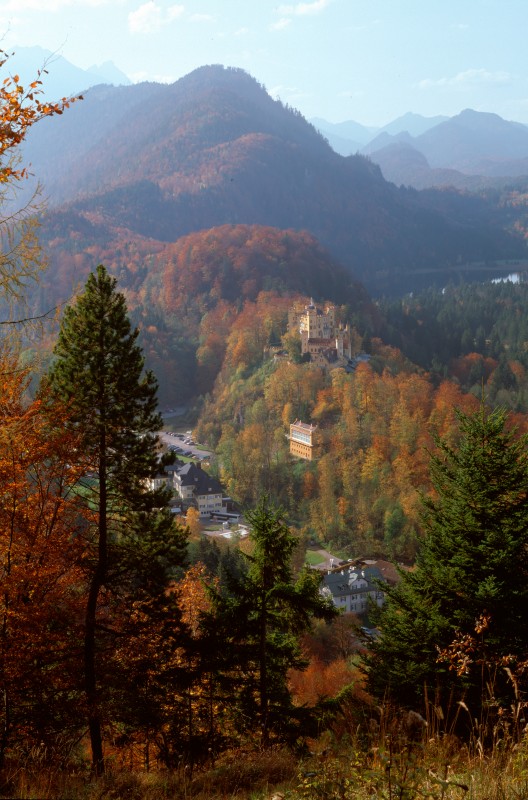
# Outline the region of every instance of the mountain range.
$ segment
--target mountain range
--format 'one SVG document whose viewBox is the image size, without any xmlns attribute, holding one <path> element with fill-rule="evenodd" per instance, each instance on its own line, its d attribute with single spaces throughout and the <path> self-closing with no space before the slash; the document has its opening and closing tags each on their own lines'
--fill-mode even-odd
<svg viewBox="0 0 528 800">
<path fill-rule="evenodd" d="M 48 196 L 49 212 L 43 221 L 42 238 L 48 244 L 52 263 L 65 251 L 91 249 L 93 259 L 108 251 L 108 244 L 144 240 L 162 248 L 193 232 L 226 225 L 254 225 L 308 232 L 372 292 L 398 291 L 421 280 L 449 280 L 467 263 L 524 256 L 524 240 L 511 233 L 512 210 L 488 203 L 484 198 L 451 191 L 418 193 L 387 182 L 371 159 L 360 155 L 345 158 L 335 153 L 323 136 L 296 111 L 271 98 L 263 86 L 241 69 L 205 66 L 170 85 L 94 86 L 60 118 L 45 119 L 31 130 L 23 155 Z"/>
<path fill-rule="evenodd" d="M 392 182 L 420 189 L 435 186 L 451 186 L 471 190 L 504 184 L 528 175 L 528 127 L 516 122 L 507 121 L 495 114 L 466 109 L 452 118 L 427 118 L 416 115 L 406 115 L 377 131 L 363 129 L 365 135 L 359 140 L 358 130 L 347 123 L 330 127 L 323 119 L 314 122 L 338 153 L 358 152 L 368 156 L 379 165 L 385 178 Z M 340 131 L 354 133 L 347 139 L 340 136 Z"/>
<path fill-rule="evenodd" d="M 499 184 L 507 178 L 525 176 L 528 172 L 528 127 L 501 119 L 498 115 L 467 110 L 454 117 L 437 116 L 427 117 L 409 112 L 381 127 L 365 126 L 352 120 L 333 124 L 321 118 L 314 118 L 309 121 L 326 139 L 336 153 L 346 156 L 360 153 L 368 156 L 381 167 L 383 175 L 388 181 L 420 188 L 449 185 L 470 190 Z M 43 95 L 49 99 L 75 95 L 97 85 L 123 86 L 130 85 L 130 79 L 111 62 L 82 69 L 70 62 L 61 55 L 38 47 L 19 47 L 12 56 L 12 66 L 20 75 L 22 84 L 27 84 L 41 71 Z"/>
<path fill-rule="evenodd" d="M 444 116 L 426 117 L 412 112 L 408 112 L 382 127 L 365 126 L 351 120 L 338 123 L 331 123 L 321 118 L 313 118 L 309 120 L 327 139 L 329 143 L 337 153 L 346 156 L 363 151 L 369 144 L 385 134 L 389 137 L 397 137 L 400 133 L 405 133 L 411 136 L 417 136 L 449 118 Z"/>
<path fill-rule="evenodd" d="M 110 61 L 84 69 L 73 64 L 61 55 L 38 46 L 17 48 L 10 58 L 10 68 L 12 72 L 16 71 L 23 86 L 29 85 L 40 73 L 42 96 L 48 100 L 55 101 L 61 98 L 79 94 L 98 84 L 127 85 L 131 83 L 130 79 Z"/>
</svg>

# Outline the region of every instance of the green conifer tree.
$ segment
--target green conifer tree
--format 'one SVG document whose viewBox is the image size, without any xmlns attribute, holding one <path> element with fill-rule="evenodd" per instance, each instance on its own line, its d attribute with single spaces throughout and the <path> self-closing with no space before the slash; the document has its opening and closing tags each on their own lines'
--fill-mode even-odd
<svg viewBox="0 0 528 800">
<path fill-rule="evenodd" d="M 299 640 L 302 633 L 308 630 L 314 615 L 329 619 L 337 614 L 336 609 L 324 599 L 319 592 L 320 574 L 304 569 L 295 580 L 290 562 L 298 541 L 283 520 L 281 510 L 273 507 L 265 496 L 246 517 L 252 529 L 251 537 L 254 547 L 251 555 L 246 556 L 249 562 L 248 575 L 235 577 L 228 585 L 228 593 L 213 593 L 214 608 L 209 627 L 223 644 L 217 665 L 223 685 L 237 711 L 237 726 L 239 730 L 259 731 L 261 745 L 267 747 L 273 739 L 291 740 L 298 735 L 300 710 L 293 707 L 286 675 L 291 668 L 302 668 L 307 665 L 302 656 Z"/>
<path fill-rule="evenodd" d="M 98 615 L 101 591 L 111 585 L 113 596 L 119 588 L 130 597 L 131 589 L 147 591 L 156 585 L 161 592 L 171 566 L 182 560 L 183 537 L 171 522 L 167 513 L 159 511 L 167 499 L 167 490 L 149 491 L 146 480 L 159 470 L 158 431 L 163 423 L 157 411 L 156 380 L 150 372 L 144 372 L 144 359 L 137 341 L 138 331 L 131 328 L 123 295 L 116 291 L 116 282 L 101 264 L 88 278 L 84 291 L 65 312 L 49 380 L 53 395 L 66 404 L 69 412 L 68 424 L 80 431 L 83 458 L 88 460 L 93 474 L 80 489 L 88 506 L 95 510 L 95 530 L 85 562 L 89 571 L 84 632 L 84 675 L 93 768 L 97 775 L 104 771 L 102 736 L 101 686 L 98 677 L 103 668 L 98 659 Z"/>
<path fill-rule="evenodd" d="M 461 437 L 457 447 L 453 448 L 443 441 L 437 441 L 438 449 L 431 462 L 431 472 L 436 495 L 424 500 L 423 522 L 424 537 L 415 570 L 402 573 L 400 585 L 388 590 L 388 599 L 380 621 L 382 634 L 367 661 L 369 687 L 378 698 L 388 694 L 397 702 L 417 709 L 424 703 L 424 686 L 437 701 L 464 698 L 473 716 L 478 715 L 483 703 L 482 666 L 475 663 L 467 669 L 453 669 L 454 664 L 439 658 L 439 651 L 449 648 L 459 633 L 474 638 L 476 621 L 483 615 L 489 618 L 489 626 L 485 632 L 485 647 L 489 663 L 499 664 L 502 657 L 525 658 L 528 642 L 528 587 L 526 557 L 528 538 L 528 438 L 507 429 L 505 411 L 487 412 L 483 405 L 474 415 L 458 414 Z M 508 703 L 508 683 L 504 669 L 498 669 L 496 693 Z M 515 687 L 510 684 L 510 702 Z"/>
</svg>

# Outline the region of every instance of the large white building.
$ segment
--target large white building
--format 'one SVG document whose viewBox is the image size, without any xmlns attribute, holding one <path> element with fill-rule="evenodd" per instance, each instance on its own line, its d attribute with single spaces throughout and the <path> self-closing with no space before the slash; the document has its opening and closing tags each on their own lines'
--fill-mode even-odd
<svg viewBox="0 0 528 800">
<path fill-rule="evenodd" d="M 156 489 L 164 485 L 172 489 L 184 504 L 195 506 L 198 510 L 201 517 L 206 517 L 226 513 L 227 509 L 223 501 L 223 490 L 221 484 L 215 479 L 209 476 L 201 467 L 200 463 L 188 462 L 182 466 L 181 462 L 165 467 L 163 472 L 148 480 L 149 488 Z"/>
<path fill-rule="evenodd" d="M 221 484 L 215 479 L 211 477 L 202 469 L 200 464 L 189 462 L 173 473 L 173 482 L 174 488 L 179 497 L 187 504 L 191 503 L 197 507 L 201 517 L 208 517 L 218 513 L 223 513 L 227 510 L 223 504 L 223 492 Z"/>
<path fill-rule="evenodd" d="M 356 564 L 347 564 L 328 572 L 323 578 L 321 593 L 333 601 L 334 605 L 345 612 L 350 612 L 358 614 L 364 614 L 368 611 L 370 604 L 381 607 L 384 601 L 384 593 L 377 582 L 383 582 L 384 578 L 380 570 L 375 566 L 368 566 Z"/>
</svg>

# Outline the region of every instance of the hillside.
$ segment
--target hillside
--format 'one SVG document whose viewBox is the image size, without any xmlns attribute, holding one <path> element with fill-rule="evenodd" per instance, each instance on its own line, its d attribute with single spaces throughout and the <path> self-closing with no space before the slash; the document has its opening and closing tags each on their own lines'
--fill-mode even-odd
<svg viewBox="0 0 528 800">
<path fill-rule="evenodd" d="M 97 226 L 99 237 L 107 227 L 121 229 L 121 238 L 143 237 L 169 243 L 191 232 L 228 224 L 253 224 L 308 231 L 374 293 L 412 284 L 414 272 L 425 269 L 439 281 L 445 280 L 445 269 L 468 262 L 521 256 L 525 251 L 521 241 L 503 229 L 512 223 L 506 212 L 469 196 L 443 195 L 441 211 L 429 196 L 397 188 L 384 180 L 378 167 L 362 156 L 340 157 L 300 114 L 271 99 L 263 87 L 241 70 L 216 66 L 200 68 L 171 86 L 144 84 L 133 87 L 96 87 L 60 121 L 46 120 L 33 131 L 25 155 L 42 182 L 52 207 L 67 203 L 63 211 L 73 237 L 88 224 Z M 55 215 L 51 224 L 56 228 L 59 217 Z"/>
<path fill-rule="evenodd" d="M 380 168 L 385 179 L 399 185 L 411 186 L 420 190 L 435 187 L 451 187 L 458 190 L 478 192 L 483 189 L 496 186 L 502 186 L 506 181 L 505 177 L 492 178 L 479 175 L 469 175 L 452 168 L 444 167 L 431 167 L 425 155 L 416 148 L 411 142 L 399 140 L 390 143 L 372 153 L 372 159 Z"/>
<path fill-rule="evenodd" d="M 257 350 L 259 359 L 267 341 L 280 342 L 292 296 L 301 294 L 343 305 L 362 330 L 379 326 L 379 314 L 370 301 L 364 288 L 308 233 L 261 226 L 226 225 L 184 236 L 174 243 L 161 243 L 99 224 L 93 224 L 80 216 L 57 212 L 49 217 L 43 232 L 48 238 L 48 247 L 55 255 L 54 265 L 41 280 L 34 310 L 40 312 L 50 309 L 57 300 L 67 301 L 83 282 L 96 263 L 103 262 L 119 280 L 119 286 L 125 293 L 135 323 L 140 325 L 148 364 L 157 373 L 163 402 L 189 401 L 194 395 L 210 391 L 221 368 L 228 338 L 240 315 L 246 312 L 248 304 L 260 303 L 261 314 L 270 321 Z"/>
</svg>

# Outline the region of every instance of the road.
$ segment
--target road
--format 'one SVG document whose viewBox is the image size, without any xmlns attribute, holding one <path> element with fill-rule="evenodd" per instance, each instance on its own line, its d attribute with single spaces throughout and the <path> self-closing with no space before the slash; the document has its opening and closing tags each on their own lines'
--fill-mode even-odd
<svg viewBox="0 0 528 800">
<path fill-rule="evenodd" d="M 339 558 L 333 555 L 328 551 L 324 549 L 320 548 L 309 548 L 311 552 L 317 553 L 321 557 L 322 561 L 314 566 L 314 568 L 320 570 L 325 571 L 338 566 L 340 562 Z"/>
<path fill-rule="evenodd" d="M 190 436 L 186 433 L 176 433 L 174 434 L 162 431 L 158 434 L 160 439 L 165 445 L 181 447 L 185 451 L 191 451 L 192 455 L 187 457 L 191 458 L 192 457 L 204 459 L 209 459 L 212 454 L 211 452 L 200 448 L 195 445 L 185 443 L 184 439 Z M 176 453 L 176 457 L 182 454 L 180 453 Z"/>
</svg>

